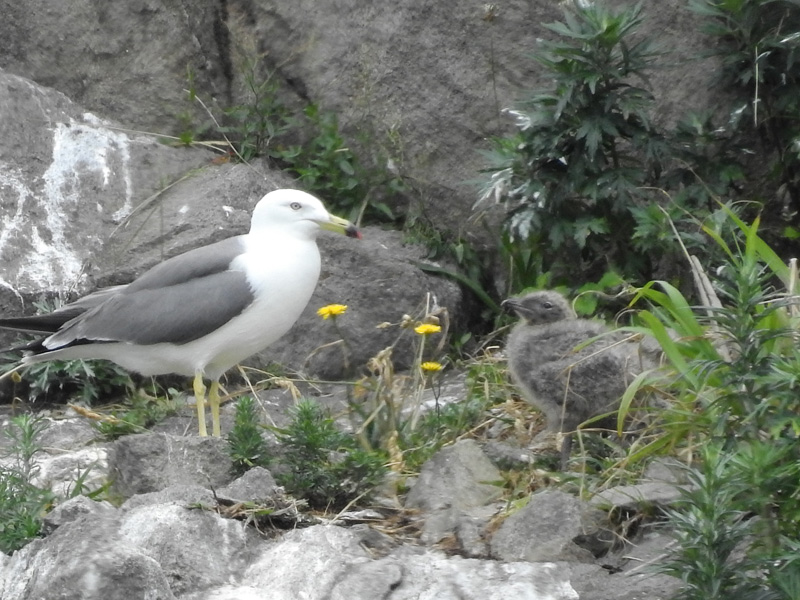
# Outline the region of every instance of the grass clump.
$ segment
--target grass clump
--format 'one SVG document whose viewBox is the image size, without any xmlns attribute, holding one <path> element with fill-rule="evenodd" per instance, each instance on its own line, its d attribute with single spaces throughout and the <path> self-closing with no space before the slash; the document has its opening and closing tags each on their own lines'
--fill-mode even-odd
<svg viewBox="0 0 800 600">
<path fill-rule="evenodd" d="M 124 435 L 141 433 L 167 417 L 178 412 L 178 403 L 175 397 L 179 393 L 170 387 L 164 395 L 150 396 L 141 391 L 129 398 L 129 402 L 124 406 L 111 409 L 108 414 L 99 414 L 73 406 L 76 411 L 91 419 L 96 430 L 108 439 L 115 439 Z"/>
<path fill-rule="evenodd" d="M 239 475 L 256 466 L 266 467 L 270 459 L 265 441 L 262 435 L 257 412 L 256 401 L 250 396 L 242 396 L 237 403 L 233 427 L 227 436 L 228 450 L 232 460 L 234 472 Z"/>
<path fill-rule="evenodd" d="M 322 407 L 312 400 L 303 399 L 292 409 L 291 420 L 287 428 L 276 430 L 283 447 L 284 459 L 288 467 L 288 472 L 276 478 L 292 494 L 306 499 L 312 507 L 322 509 L 329 508 L 340 508 L 357 499 L 367 498 L 374 487 L 381 483 L 386 472 L 384 457 L 381 453 L 366 451 L 358 447 L 355 438 L 340 431 L 331 417 L 327 415 Z"/>
</svg>

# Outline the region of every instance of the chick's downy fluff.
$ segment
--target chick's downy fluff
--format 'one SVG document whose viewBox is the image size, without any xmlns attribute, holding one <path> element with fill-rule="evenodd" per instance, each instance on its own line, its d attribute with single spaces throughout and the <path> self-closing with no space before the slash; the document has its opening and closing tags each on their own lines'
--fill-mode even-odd
<svg viewBox="0 0 800 600">
<path fill-rule="evenodd" d="M 617 343 L 625 337 L 620 334 L 606 335 L 576 351 L 576 347 L 590 339 L 608 332 L 609 328 L 599 321 L 578 318 L 567 300 L 558 292 L 548 290 L 534 292 L 518 298 L 509 298 L 502 305 L 517 314 L 521 320 L 513 329 L 508 339 L 506 349 L 512 377 L 526 400 L 544 413 L 549 431 L 571 431 L 588 419 L 615 409 L 632 377 L 642 371 L 643 366 L 638 354 L 639 345 L 627 342 Z"/>
</svg>

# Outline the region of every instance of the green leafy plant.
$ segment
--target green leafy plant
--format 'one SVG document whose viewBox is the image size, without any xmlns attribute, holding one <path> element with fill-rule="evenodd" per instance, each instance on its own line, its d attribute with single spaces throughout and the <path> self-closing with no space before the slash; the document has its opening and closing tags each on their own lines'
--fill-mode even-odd
<svg viewBox="0 0 800 600">
<path fill-rule="evenodd" d="M 248 102 L 227 108 L 224 112 L 227 124 L 219 128 L 222 133 L 226 134 L 234 146 L 235 153 L 239 159 L 247 161 L 259 156 L 277 156 L 276 142 L 292 128 L 293 122 L 291 111 L 280 99 L 280 86 L 274 73 L 270 72 L 263 78 L 259 76 L 259 66 L 257 61 L 249 61 L 242 69 L 245 96 Z"/>
<path fill-rule="evenodd" d="M 746 583 L 741 559 L 734 556 L 737 547 L 746 540 L 752 527 L 752 522 L 742 510 L 737 507 L 736 496 L 742 492 L 743 482 L 737 480 L 730 471 L 725 468 L 730 459 L 720 452 L 719 448 L 707 447 L 703 452 L 703 459 L 699 468 L 687 470 L 689 487 L 685 488 L 682 501 L 668 513 L 673 533 L 678 543 L 677 550 L 668 561 L 659 566 L 659 570 L 679 578 L 685 583 L 680 598 L 696 600 L 720 600 L 754 598 L 755 589 Z"/>
<path fill-rule="evenodd" d="M 114 363 L 107 361 L 89 361 L 83 360 L 61 361 L 56 360 L 33 364 L 23 369 L 22 376 L 29 384 L 28 397 L 30 401 L 51 401 L 72 398 L 76 395 L 79 400 L 87 404 L 92 404 L 103 398 L 128 395 L 134 387 L 130 374 Z"/>
<path fill-rule="evenodd" d="M 366 451 L 358 447 L 354 437 L 346 435 L 338 429 L 335 423 L 315 401 L 303 399 L 293 408 L 290 423 L 285 429 L 276 430 L 284 452 L 283 457 L 288 466 L 288 473 L 278 476 L 278 480 L 290 493 L 306 499 L 311 506 L 318 508 L 341 507 L 350 502 L 368 497 L 371 490 L 381 482 L 386 472 L 384 457 L 381 453 Z"/>
<path fill-rule="evenodd" d="M 542 50 L 533 55 L 554 81 L 554 88 L 535 93 L 514 111 L 518 132 L 513 136 L 494 140 L 492 174 L 482 198 L 505 202 L 510 212 L 506 223 L 511 239 L 528 245 L 549 270 L 556 271 L 557 280 L 572 280 L 616 267 L 627 275 L 646 275 L 650 268 L 645 255 L 630 252 L 630 235 L 636 224 L 630 208 L 648 203 L 640 188 L 654 184 L 669 153 L 664 136 L 656 131 L 650 115 L 654 100 L 647 88 L 633 84 L 634 79 L 645 83 L 647 74 L 660 54 L 648 40 L 634 37 L 642 21 L 641 6 L 613 12 L 600 3 L 590 3 L 585 7 L 566 12 L 564 21 L 545 26 L 558 35 L 557 41 L 542 41 Z"/>
<path fill-rule="evenodd" d="M 535 56 L 554 85 L 534 92 L 509 113 L 516 118 L 516 133 L 494 140 L 488 156 L 489 174 L 477 206 L 502 202 L 507 212 L 501 246 L 517 288 L 541 287 L 541 278 L 548 278 L 550 286 L 576 288 L 587 279 L 596 280 L 611 271 L 630 281 L 646 281 L 656 276 L 683 283 L 683 273 L 674 266 L 681 255 L 673 231 L 679 231 L 687 248 L 705 257 L 699 225 L 715 208 L 717 196 L 735 193 L 744 181 L 743 144 L 705 113 L 686 114 L 673 130 L 659 129 L 652 118 L 655 100 L 648 90 L 648 75 L 658 67 L 663 54 L 655 44 L 636 33 L 643 22 L 642 3 L 632 8 L 609 9 L 604 3 L 594 2 L 566 10 L 564 21 L 545 25 L 557 38 L 542 43 Z"/>
<path fill-rule="evenodd" d="M 233 428 L 227 436 L 228 450 L 233 462 L 233 467 L 236 474 L 241 474 L 255 466 L 267 466 L 270 459 L 265 441 L 262 435 L 257 412 L 256 400 L 249 396 L 243 396 L 238 401 L 236 408 Z"/>
<path fill-rule="evenodd" d="M 336 113 L 321 110 L 317 104 L 311 102 L 301 112 L 284 103 L 282 87 L 277 72 L 262 68 L 258 60 L 244 60 L 240 66 L 243 102 L 223 109 L 224 117 L 217 120 L 208 104 L 199 98 L 195 89 L 193 73 L 189 72 L 187 96 L 191 104 L 200 104 L 214 128 L 224 139 L 220 141 L 201 140 L 209 135 L 207 125 L 195 126 L 194 111 L 190 108 L 178 115 L 180 133 L 178 137 L 163 136 L 183 144 L 200 144 L 226 153 L 232 159 L 246 162 L 258 157 L 267 157 L 298 178 L 304 188 L 313 193 L 318 193 L 334 211 L 341 212 L 357 223 L 363 218 L 384 221 L 396 219 L 388 201 L 402 194 L 405 188 L 402 178 L 380 144 L 376 142 L 372 127 L 362 127 L 357 145 L 361 151 L 357 153 L 353 146 L 354 140 L 348 140 L 340 130 Z M 390 140 L 397 133 L 392 129 L 387 135 Z"/>
<path fill-rule="evenodd" d="M 10 440 L 5 454 L 11 464 L 0 468 L 0 551 L 10 553 L 20 548 L 40 534 L 43 515 L 47 507 L 54 499 L 53 493 L 31 484 L 38 471 L 34 458 L 41 449 L 38 439 L 46 427 L 45 422 L 40 418 L 25 414 L 12 418 L 8 427 L 3 433 Z"/>
<path fill-rule="evenodd" d="M 797 118 L 800 104 L 800 5 L 790 0 L 691 0 L 690 7 L 702 18 L 701 27 L 716 39 L 713 52 L 722 63 L 717 84 L 736 94 L 727 127 L 729 136 L 749 146 L 752 153 L 758 156 L 758 163 L 749 173 L 757 183 L 753 186 L 753 193 L 762 194 L 764 176 L 774 184 L 765 188 L 773 191 L 764 195 L 768 220 L 778 219 L 782 225 L 784 205 L 773 200 L 773 193 L 782 187 L 780 195 L 785 197 L 792 211 L 800 210 L 800 153 L 797 148 L 800 137 L 800 123 Z"/>
<path fill-rule="evenodd" d="M 797 540 L 800 533 L 800 450 L 797 443 L 800 432 L 800 352 L 796 349 L 800 338 L 796 294 L 797 271 L 788 268 L 758 234 L 759 219 L 749 226 L 729 210 L 727 215 L 739 232 L 727 240 L 708 227 L 705 232 L 727 256 L 724 265 L 717 269 L 713 285 L 695 261 L 694 272 L 706 297 L 703 308 L 693 308 L 677 289 L 664 282 L 643 287 L 637 297 L 651 301 L 652 308 L 639 311 L 642 327 L 632 329 L 658 340 L 668 363 L 656 372 L 638 377 L 627 391 L 620 412 L 620 430 L 635 392 L 647 390 L 669 400 L 669 406 L 659 412 L 645 444 L 635 443 L 625 461 L 632 462 L 665 450 L 700 464 L 689 471 L 696 488 L 686 494 L 686 503 L 670 516 L 680 544 L 664 568 L 682 577 L 686 585 L 679 598 L 794 598 L 800 578 Z M 790 285 L 787 293 L 775 289 L 779 285 Z"/>
<path fill-rule="evenodd" d="M 379 220 L 394 220 L 395 216 L 389 207 L 377 197 L 380 190 L 390 196 L 401 192 L 403 187 L 402 180 L 384 167 L 370 168 L 362 162 L 341 133 L 337 117 L 333 112 L 323 112 L 317 104 L 310 104 L 303 111 L 307 129 L 310 133 L 302 144 L 291 146 L 280 152 L 280 157 L 290 171 L 296 174 L 305 188 L 318 193 L 337 210 L 343 212 L 352 221 L 360 223 L 362 216 Z"/>
</svg>

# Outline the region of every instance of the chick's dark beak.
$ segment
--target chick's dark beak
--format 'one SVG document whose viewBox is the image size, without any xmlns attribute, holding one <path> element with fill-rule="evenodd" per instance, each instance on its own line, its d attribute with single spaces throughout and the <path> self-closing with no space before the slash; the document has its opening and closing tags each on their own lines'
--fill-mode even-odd
<svg viewBox="0 0 800 600">
<path fill-rule="evenodd" d="M 500 306 L 507 312 L 515 312 L 519 308 L 519 304 L 516 300 L 512 298 L 507 299 L 502 301 Z"/>
</svg>

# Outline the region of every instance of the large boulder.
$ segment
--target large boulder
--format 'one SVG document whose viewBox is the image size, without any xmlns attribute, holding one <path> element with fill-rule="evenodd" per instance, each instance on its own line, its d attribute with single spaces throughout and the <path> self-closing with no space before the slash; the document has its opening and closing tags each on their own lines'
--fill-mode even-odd
<svg viewBox="0 0 800 600">
<path fill-rule="evenodd" d="M 209 163 L 214 155 L 208 151 L 169 148 L 150 136 L 125 133 L 112 123 L 86 111 L 58 91 L 37 85 L 29 80 L 0 71 L 0 134 L 5 142 L 0 149 L 0 199 L 2 203 L 3 227 L 0 233 L 0 258 L 4 267 L 0 276 L 0 307 L 4 310 L 19 305 L 18 299 L 32 292 L 86 290 L 89 276 L 95 274 L 96 256 L 104 247 L 111 232 L 125 220 L 143 200 L 191 170 Z"/>
<path fill-rule="evenodd" d="M 223 107 L 244 100 L 238 93 L 251 70 L 243 64 L 261 57 L 262 77 L 269 71 L 291 103 L 315 102 L 338 113 L 343 126 L 353 140 L 362 138 L 363 153 L 386 155 L 413 186 L 419 207 L 442 228 L 475 233 L 480 229 L 465 221 L 477 196 L 473 182 L 485 163 L 477 149 L 486 147 L 485 137 L 506 131 L 512 122 L 501 113 L 530 88 L 546 85 L 539 65 L 530 58 L 539 38 L 553 36 L 542 24 L 561 19 L 563 9 L 555 2 L 513 0 L 495 4 L 404 0 L 366 5 L 358 0 L 323 3 L 307 0 L 288 3 L 267 3 L 250 0 L 190 0 L 177 4 L 155 0 L 138 0 L 99 8 L 90 0 L 79 0 L 62 5 L 40 0 L 21 3 L 0 0 L 0 66 L 59 90 L 92 111 L 135 128 L 161 133 L 178 131 L 182 114 L 194 112 L 195 125 L 209 121 L 197 104 L 188 103 L 185 89 L 192 86 L 219 116 Z M 641 37 L 664 41 L 671 53 L 651 78 L 661 121 L 670 122 L 688 110 L 708 106 L 713 96 L 706 74 L 714 72 L 713 64 L 697 57 L 706 44 L 683 0 L 647 4 Z"/>
<path fill-rule="evenodd" d="M 192 77 L 198 90 L 225 103 L 230 101 L 231 64 L 225 22 L 227 18 L 224 1 L 192 0 L 179 3 L 144 0 L 99 5 L 91 0 L 78 0 L 67 4 L 36 0 L 23 3 L 1 0 L 0 11 L 4 17 L 0 25 L 0 67 L 59 90 L 91 111 L 124 123 L 127 127 L 165 134 L 179 123 L 178 114 L 186 110 L 188 78 Z"/>
</svg>

